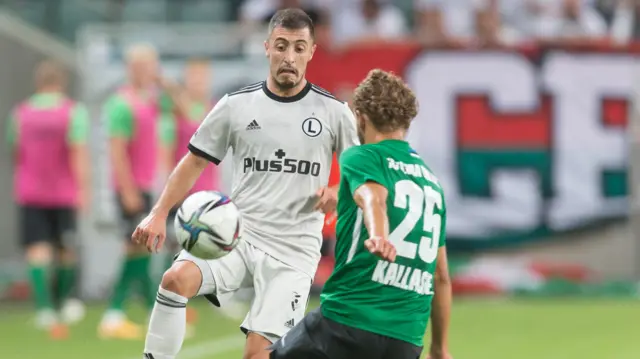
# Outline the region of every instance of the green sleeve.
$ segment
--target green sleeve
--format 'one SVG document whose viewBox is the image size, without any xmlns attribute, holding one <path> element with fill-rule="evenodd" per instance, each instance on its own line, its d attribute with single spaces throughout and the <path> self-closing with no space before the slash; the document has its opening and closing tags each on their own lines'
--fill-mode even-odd
<svg viewBox="0 0 640 359">
<path fill-rule="evenodd" d="M 175 117 L 173 113 L 167 112 L 169 113 L 164 113 L 160 116 L 159 125 L 158 127 L 159 131 L 160 140 L 163 145 L 169 146 L 174 144 L 176 140 L 176 121 Z"/>
<path fill-rule="evenodd" d="M 76 104 L 73 109 L 71 114 L 71 118 L 68 131 L 68 143 L 73 144 L 83 144 L 87 142 L 89 136 L 90 128 L 90 123 L 89 114 L 87 109 L 84 105 L 80 104 Z"/>
<path fill-rule="evenodd" d="M 349 187 L 350 193 L 353 195 L 360 186 L 368 182 L 375 182 L 382 185 L 385 183 L 384 176 L 381 165 L 382 165 L 379 155 L 364 146 L 354 146 L 347 149 L 340 157 L 340 170 L 343 177 Z"/>
<path fill-rule="evenodd" d="M 123 137 L 129 139 L 133 137 L 134 127 L 134 123 L 133 112 L 130 106 L 125 99 L 118 95 L 114 95 L 106 102 L 105 109 L 108 132 L 110 137 Z"/>
<path fill-rule="evenodd" d="M 17 145 L 18 133 L 17 121 L 16 116 L 14 110 L 10 115 L 7 120 L 7 129 L 6 138 L 7 144 L 13 148 Z"/>
</svg>

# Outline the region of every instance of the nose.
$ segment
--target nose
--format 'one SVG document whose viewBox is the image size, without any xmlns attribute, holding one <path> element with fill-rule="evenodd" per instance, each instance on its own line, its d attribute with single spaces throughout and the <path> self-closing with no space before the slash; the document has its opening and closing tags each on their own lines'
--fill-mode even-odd
<svg viewBox="0 0 640 359">
<path fill-rule="evenodd" d="M 290 48 L 285 54 L 284 61 L 289 65 L 293 65 L 293 64 L 295 61 L 295 52 L 293 48 Z"/>
</svg>

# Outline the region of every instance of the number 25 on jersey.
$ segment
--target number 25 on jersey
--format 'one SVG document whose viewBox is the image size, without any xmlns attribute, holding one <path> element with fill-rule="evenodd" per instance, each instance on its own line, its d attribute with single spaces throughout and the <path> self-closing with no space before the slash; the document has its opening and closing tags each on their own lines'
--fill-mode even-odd
<svg viewBox="0 0 640 359">
<path fill-rule="evenodd" d="M 410 259 L 415 259 L 418 254 L 420 259 L 427 263 L 431 263 L 436 259 L 439 246 L 439 242 L 441 231 L 442 219 L 440 214 L 434 213 L 436 208 L 441 210 L 443 206 L 443 198 L 441 194 L 430 186 L 421 187 L 413 181 L 407 180 L 396 181 L 395 188 L 394 207 L 401 209 L 407 210 L 405 217 L 392 232 L 389 236 L 389 240 L 396 248 L 397 255 Z M 404 240 L 408 237 L 412 237 L 416 226 L 421 218 L 423 219 L 422 233 L 419 244 Z"/>
</svg>

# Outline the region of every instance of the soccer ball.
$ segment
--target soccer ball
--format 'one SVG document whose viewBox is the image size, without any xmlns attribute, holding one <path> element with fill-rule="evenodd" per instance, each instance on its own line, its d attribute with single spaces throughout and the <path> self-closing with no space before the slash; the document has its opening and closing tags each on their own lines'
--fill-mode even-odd
<svg viewBox="0 0 640 359">
<path fill-rule="evenodd" d="M 216 259 L 224 256 L 236 247 L 242 235 L 241 215 L 238 209 L 228 196 L 216 191 L 202 191 L 190 195 L 182 204 L 175 217 L 175 230 L 178 243 L 188 252 L 202 259 Z"/>
</svg>

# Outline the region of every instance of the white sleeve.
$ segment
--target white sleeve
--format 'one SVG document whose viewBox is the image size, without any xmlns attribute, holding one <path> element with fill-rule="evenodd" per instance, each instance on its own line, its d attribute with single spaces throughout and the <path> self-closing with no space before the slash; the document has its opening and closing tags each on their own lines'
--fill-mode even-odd
<svg viewBox="0 0 640 359">
<path fill-rule="evenodd" d="M 214 107 L 207 115 L 202 123 L 191 139 L 189 145 L 189 150 L 194 154 L 217 164 L 224 158 L 230 145 L 230 114 L 228 102 L 228 95 L 225 95 Z"/>
<path fill-rule="evenodd" d="M 347 104 L 346 103 L 341 105 L 341 109 L 338 115 L 336 136 L 334 146 L 334 150 L 339 158 L 342 152 L 352 146 L 360 145 L 357 133 L 355 116 Z"/>
</svg>

